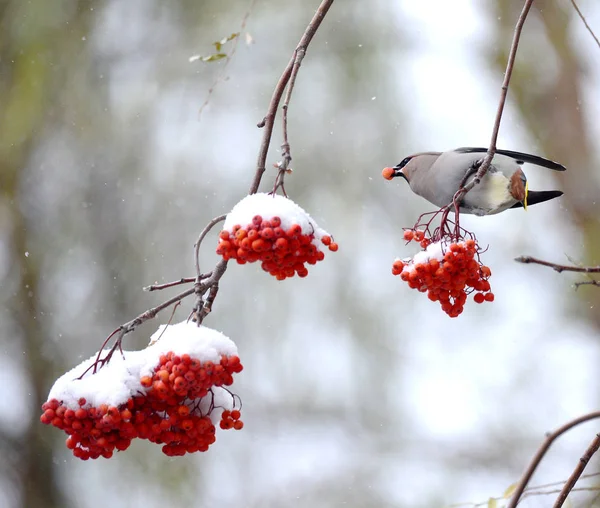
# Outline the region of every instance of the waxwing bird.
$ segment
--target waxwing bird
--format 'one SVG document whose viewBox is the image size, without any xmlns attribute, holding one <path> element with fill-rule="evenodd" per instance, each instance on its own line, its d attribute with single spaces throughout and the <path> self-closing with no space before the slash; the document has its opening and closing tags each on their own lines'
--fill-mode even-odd
<svg viewBox="0 0 600 508">
<path fill-rule="evenodd" d="M 479 183 L 464 196 L 461 202 L 459 212 L 481 216 L 499 213 L 510 208 L 517 208 L 540 203 L 561 196 L 562 192 L 557 190 L 547 191 L 529 191 L 527 181 L 521 166 L 526 163 L 557 171 L 566 171 L 563 165 L 538 156 L 507 150 L 497 150 L 488 171 Z M 401 177 L 405 179 L 413 192 L 439 207 L 445 206 L 452 202 L 453 196 L 458 190 L 462 180 L 468 174 L 466 183 L 470 182 L 475 176 L 487 152 L 486 148 L 463 147 L 443 152 L 424 152 L 409 156 L 392 168 L 384 168 L 383 175 L 386 179 Z"/>
</svg>

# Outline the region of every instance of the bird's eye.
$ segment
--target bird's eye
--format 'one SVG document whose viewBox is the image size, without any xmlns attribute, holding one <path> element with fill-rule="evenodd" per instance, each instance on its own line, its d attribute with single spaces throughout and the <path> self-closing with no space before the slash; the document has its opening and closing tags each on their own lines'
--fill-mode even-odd
<svg viewBox="0 0 600 508">
<path fill-rule="evenodd" d="M 401 161 L 396 167 L 398 169 L 400 169 L 404 167 L 410 161 L 412 157 L 407 157 Z"/>
</svg>

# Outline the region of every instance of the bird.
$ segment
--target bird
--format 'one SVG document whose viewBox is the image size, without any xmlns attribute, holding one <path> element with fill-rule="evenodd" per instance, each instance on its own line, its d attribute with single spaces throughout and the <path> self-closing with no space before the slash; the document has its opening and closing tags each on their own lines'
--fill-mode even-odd
<svg viewBox="0 0 600 508">
<path fill-rule="evenodd" d="M 527 206 L 547 201 L 560 196 L 564 193 L 558 190 L 542 191 L 529 191 L 527 180 L 521 166 L 526 163 L 557 171 L 566 171 L 565 167 L 561 164 L 538 156 L 515 151 L 497 149 L 488 170 L 481 182 L 464 195 L 460 203 L 459 212 L 481 216 L 496 214 L 512 208 L 523 208 L 527 211 Z M 382 173 L 388 181 L 395 177 L 405 178 L 412 191 L 438 207 L 443 207 L 450 204 L 464 179 L 465 186 L 474 178 L 488 150 L 487 148 L 464 147 L 442 152 L 423 152 L 408 156 L 393 168 L 385 168 Z"/>
</svg>

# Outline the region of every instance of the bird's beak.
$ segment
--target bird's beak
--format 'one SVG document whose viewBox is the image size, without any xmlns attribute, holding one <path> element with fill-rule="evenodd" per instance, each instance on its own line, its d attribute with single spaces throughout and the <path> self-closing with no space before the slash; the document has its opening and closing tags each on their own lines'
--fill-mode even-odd
<svg viewBox="0 0 600 508">
<path fill-rule="evenodd" d="M 528 191 L 528 183 L 526 180 L 525 185 L 525 197 L 523 201 L 523 206 L 525 211 L 527 211 L 527 207 Z"/>
<path fill-rule="evenodd" d="M 407 180 L 408 181 L 405 174 L 403 173 L 402 169 L 398 166 L 394 167 L 388 167 L 384 168 L 382 172 L 382 175 L 386 180 L 390 180 L 396 177 L 401 177 Z"/>
<path fill-rule="evenodd" d="M 394 177 L 401 177 L 407 180 L 406 176 L 400 167 L 398 165 L 393 168 L 394 171 L 393 176 Z"/>
</svg>

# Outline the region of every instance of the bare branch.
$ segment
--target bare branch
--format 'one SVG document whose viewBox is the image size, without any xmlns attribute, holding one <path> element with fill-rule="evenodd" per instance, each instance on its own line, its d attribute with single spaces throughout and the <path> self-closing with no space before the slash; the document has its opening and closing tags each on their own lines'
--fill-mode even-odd
<svg viewBox="0 0 600 508">
<path fill-rule="evenodd" d="M 597 452 L 600 447 L 600 434 L 596 434 L 595 438 L 586 450 L 583 456 L 579 459 L 578 463 L 573 472 L 563 487 L 555 503 L 553 508 L 558 508 L 562 507 L 570 492 L 572 491 L 592 456 Z"/>
<path fill-rule="evenodd" d="M 142 289 L 149 292 L 161 290 L 169 288 L 188 283 L 196 282 L 197 277 L 189 277 L 187 278 L 182 278 L 178 280 L 162 284 L 156 284 L 147 286 Z M 207 274 L 201 274 L 201 279 L 209 278 L 212 274 L 212 272 L 208 272 Z"/>
<path fill-rule="evenodd" d="M 192 294 L 196 294 L 196 301 L 193 312 L 199 325 L 205 316 L 209 314 L 218 291 L 218 284 L 227 269 L 227 261 L 222 259 L 218 262 L 212 271 L 207 274 L 200 274 L 199 251 L 202 242 L 210 230 L 218 223 L 226 219 L 226 215 L 221 215 L 211 220 L 200 234 L 198 239 L 194 246 L 196 277 L 192 279 L 183 278 L 178 281 L 154 286 L 150 286 L 146 289 L 150 291 L 162 289 L 190 282 L 195 282 L 194 287 L 183 292 L 155 307 L 146 311 L 113 331 L 105 340 L 92 367 L 94 371 L 109 361 L 112 355 L 117 349 L 121 350 L 121 342 L 124 336 L 132 331 L 142 323 L 155 317 L 157 313 Z M 260 147 L 256 172 L 248 194 L 253 194 L 257 192 L 265 169 L 265 162 L 272 135 L 275 116 L 284 91 L 293 73 L 294 77 L 285 99 L 286 111 L 290 100 L 294 82 L 303 57 L 308 47 L 334 0 L 322 0 L 315 14 L 305 30 L 295 50 L 292 58 L 286 67 L 276 86 L 264 120 L 260 126 L 266 126 Z M 101 353 L 114 336 L 118 336 L 114 345 L 103 359 Z M 242 27 L 244 27 L 250 11 L 243 20 Z M 205 301 L 204 296 L 208 290 L 208 295 Z M 284 128 L 287 137 L 287 124 Z M 250 9 L 255 5 L 253 0 Z"/>
<path fill-rule="evenodd" d="M 200 309 L 195 312 L 195 317 L 198 324 L 201 324 L 206 316 L 212 311 L 212 306 L 217 295 L 219 288 L 218 282 L 213 284 L 210 288 L 209 293 L 205 301 Z"/>
<path fill-rule="evenodd" d="M 301 50 L 305 53 L 308 47 L 334 0 L 323 0 L 317 10 L 305 31 L 297 46 L 293 56 L 288 63 L 277 84 L 273 93 L 267 113 L 264 118 L 257 126 L 265 128 L 259 152 L 257 163 L 257 167 L 253 182 L 251 186 L 249 194 L 253 194 L 257 192 L 263 175 L 266 169 L 266 160 L 271 140 L 276 113 L 284 91 L 290 79 L 297 56 Z"/>
<path fill-rule="evenodd" d="M 215 225 L 222 221 L 226 220 L 226 214 L 224 214 L 219 216 L 212 219 L 203 230 L 200 234 L 198 239 L 194 245 L 195 253 L 195 264 L 197 276 L 197 281 L 200 281 L 202 275 L 200 271 L 199 258 L 199 251 L 201 244 L 205 237 Z"/>
<path fill-rule="evenodd" d="M 579 417 L 568 422 L 556 430 L 546 435 L 546 438 L 533 457 L 518 483 L 514 493 L 507 508 L 516 508 L 517 505 L 528 483 L 553 442 L 563 434 L 582 423 L 589 421 L 593 419 L 600 418 L 600 411 L 596 411 Z"/>
<path fill-rule="evenodd" d="M 153 308 L 147 310 L 135 318 L 116 329 L 105 339 L 99 350 L 95 362 L 80 376 L 83 377 L 91 369 L 95 374 L 99 366 L 102 367 L 105 363 L 109 362 L 112 356 L 117 349 L 121 349 L 121 342 L 125 335 L 134 331 L 140 325 L 146 321 L 154 318 L 159 312 L 180 301 L 194 293 L 194 287 L 181 293 Z M 118 335 L 114 345 L 103 358 L 102 355 L 104 349 L 115 335 Z"/>
<path fill-rule="evenodd" d="M 600 48 L 600 41 L 591 28 L 587 22 L 586 18 L 584 16 L 578 7 L 575 1 L 576 0 L 571 0 L 572 5 L 583 22 L 586 28 L 590 34 L 591 34 L 599 48 Z"/>
<path fill-rule="evenodd" d="M 600 287 L 600 280 L 591 279 L 590 280 L 577 282 L 575 283 L 574 284 L 576 291 L 580 286 L 587 285 L 597 286 Z"/>
<path fill-rule="evenodd" d="M 460 201 L 474 186 L 479 184 L 487 172 L 490 166 L 497 149 L 496 145 L 501 121 L 506 100 L 507 94 L 516 56 L 522 29 L 532 4 L 534 0 L 525 0 L 522 11 L 516 25 L 507 63 L 503 84 L 502 85 L 500 99 L 493 128 L 490 144 L 487 153 L 480 166 L 473 180 L 466 186 L 459 188 L 453 199 L 453 203 L 457 212 Z"/>
<path fill-rule="evenodd" d="M 600 266 L 596 267 L 583 267 L 564 265 L 554 263 L 542 260 L 529 256 L 522 256 L 515 258 L 515 261 L 526 264 L 536 264 L 549 267 L 560 273 L 564 271 L 576 272 L 581 273 L 600 273 Z"/>
<path fill-rule="evenodd" d="M 289 104 L 294 87 L 298 72 L 305 54 L 305 48 L 300 48 L 295 50 L 294 58 L 294 62 L 290 79 L 287 89 L 282 108 L 283 112 L 282 114 L 283 142 L 281 147 L 282 155 L 282 161 L 276 165 L 278 172 L 272 192 L 274 194 L 280 187 L 285 197 L 287 196 L 284 185 L 284 180 L 286 172 L 291 172 L 290 164 L 292 159 L 290 145 L 288 137 L 288 114 Z"/>
</svg>

